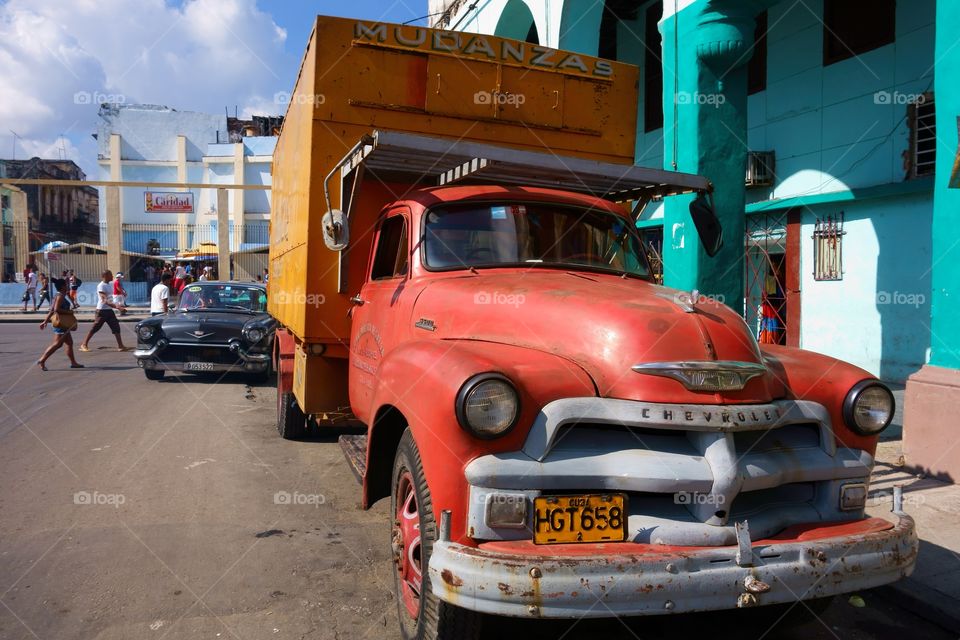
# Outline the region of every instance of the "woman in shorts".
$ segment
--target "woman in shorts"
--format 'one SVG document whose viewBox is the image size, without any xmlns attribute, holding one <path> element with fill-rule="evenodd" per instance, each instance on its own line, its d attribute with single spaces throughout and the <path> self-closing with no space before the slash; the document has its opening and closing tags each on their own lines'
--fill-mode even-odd
<svg viewBox="0 0 960 640">
<path fill-rule="evenodd" d="M 82 364 L 78 363 L 75 357 L 73 347 L 72 329 L 65 329 L 53 327 L 54 337 L 53 341 L 44 352 L 37 363 L 41 370 L 47 371 L 45 364 L 48 358 L 62 346 L 65 346 L 66 354 L 71 363 L 71 368 L 84 368 Z M 68 286 L 67 281 L 63 279 L 53 278 L 53 284 L 57 292 L 45 318 L 39 325 L 42 331 L 50 322 L 54 313 L 60 313 L 62 317 L 68 315 L 72 316 L 73 308 L 68 296 Z"/>
</svg>

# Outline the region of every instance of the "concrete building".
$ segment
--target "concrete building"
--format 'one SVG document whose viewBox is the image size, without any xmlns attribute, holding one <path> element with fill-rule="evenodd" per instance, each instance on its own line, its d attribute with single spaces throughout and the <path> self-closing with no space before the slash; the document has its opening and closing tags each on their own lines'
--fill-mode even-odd
<svg viewBox="0 0 960 640">
<path fill-rule="evenodd" d="M 960 192 L 949 187 L 957 152 L 960 52 L 955 46 L 960 4 L 949 0 L 815 0 L 803 3 L 771 0 L 609 0 L 592 4 L 565 0 L 492 0 L 486 3 L 433 1 L 434 27 L 503 36 L 635 64 L 641 71 L 635 161 L 639 164 L 704 174 L 715 183 L 714 200 L 728 240 L 717 258 L 708 259 L 694 238 L 685 197 L 675 197 L 644 212 L 638 224 L 654 245 L 662 241 L 663 280 L 668 285 L 723 297 L 734 308 L 742 304 L 748 322 L 758 329 L 762 311 L 777 316 L 782 330 L 772 339 L 848 360 L 891 382 L 908 381 L 905 430 L 914 434 L 908 462 L 937 473 L 960 475 L 960 448 L 937 450 L 957 438 L 942 431 L 942 424 L 956 426 L 953 408 L 960 402 L 960 245 L 953 236 L 960 218 Z"/>
<path fill-rule="evenodd" d="M 270 185 L 272 156 L 281 119 L 259 117 L 246 121 L 221 115 L 182 111 L 163 106 L 102 104 L 97 135 L 101 180 L 157 183 L 188 182 L 193 183 Z M 211 189 L 192 189 L 185 198 L 169 194 L 169 190 L 141 186 L 120 189 L 120 212 L 125 250 L 171 256 L 204 243 L 217 241 L 216 192 Z M 269 190 L 231 190 L 229 203 L 230 249 L 236 251 L 267 244 L 270 203 Z M 106 222 L 106 204 L 100 207 L 100 221 Z"/>
<path fill-rule="evenodd" d="M 83 185 L 71 186 L 24 185 L 20 188 L 26 196 L 28 215 L 27 229 L 16 231 L 28 234 L 27 247 L 32 251 L 52 241 L 60 241 L 70 244 L 80 242 L 95 242 L 98 236 L 98 193 L 95 188 Z M 4 180 L 27 179 L 86 180 L 86 174 L 71 160 L 43 159 L 36 157 L 23 160 L 0 159 L 0 183 Z M 4 201 L 9 200 L 11 194 L 6 189 L 2 195 Z"/>
</svg>

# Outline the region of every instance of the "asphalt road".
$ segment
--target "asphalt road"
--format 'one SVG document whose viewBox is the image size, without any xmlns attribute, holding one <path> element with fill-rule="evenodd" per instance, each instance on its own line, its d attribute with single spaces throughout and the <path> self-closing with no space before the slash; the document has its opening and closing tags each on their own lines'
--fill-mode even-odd
<svg viewBox="0 0 960 640">
<path fill-rule="evenodd" d="M 0 324 L 0 638 L 109 639 L 148 638 L 398 638 L 388 546 L 388 505 L 383 500 L 368 512 L 360 510 L 358 486 L 339 450 L 335 432 L 303 442 L 282 442 L 274 429 L 275 391 L 270 385 L 249 387 L 242 378 L 167 377 L 163 382 L 147 382 L 130 354 L 107 350 L 113 340 L 104 330 L 92 340 L 93 352 L 77 355 L 87 368 L 70 371 L 65 355 L 55 354 L 45 374 L 33 364 L 51 336 L 28 324 Z M 772 617 L 761 611 L 631 620 L 536 622 L 499 619 L 487 625 L 487 638 L 671 638 L 709 633 L 712 638 L 949 638 L 948 633 L 899 608 L 880 591 L 860 593 L 865 606 L 855 608 L 847 598 L 838 598 L 821 618 L 802 626 L 790 618 L 771 628 Z M 129 322 L 122 327 L 128 344 L 135 343 Z"/>
</svg>

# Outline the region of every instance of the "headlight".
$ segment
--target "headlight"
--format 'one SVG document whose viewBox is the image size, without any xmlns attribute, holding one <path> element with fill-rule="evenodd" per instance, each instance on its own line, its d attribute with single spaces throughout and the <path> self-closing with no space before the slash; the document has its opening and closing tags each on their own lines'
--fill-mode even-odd
<svg viewBox="0 0 960 640">
<path fill-rule="evenodd" d="M 462 427 L 476 437 L 487 439 L 498 437 L 508 432 L 515 424 L 519 414 L 520 403 L 516 390 L 510 381 L 500 374 L 487 373 L 475 376 L 467 381 L 459 391 L 456 402 L 456 410 L 458 421 Z"/>
<path fill-rule="evenodd" d="M 266 333 L 264 329 L 258 327 L 254 327 L 244 331 L 244 335 L 247 340 L 251 343 L 257 343 L 261 341 L 264 337 Z"/>
<path fill-rule="evenodd" d="M 895 409 L 895 401 L 890 389 L 875 380 L 865 380 L 855 385 L 848 394 L 843 405 L 843 416 L 846 423 L 853 431 L 861 435 L 870 436 L 877 435 L 891 423 Z"/>
<path fill-rule="evenodd" d="M 145 342 L 150 341 L 154 336 L 156 332 L 155 327 L 151 325 L 145 325 L 138 328 L 137 332 L 139 339 Z"/>
</svg>

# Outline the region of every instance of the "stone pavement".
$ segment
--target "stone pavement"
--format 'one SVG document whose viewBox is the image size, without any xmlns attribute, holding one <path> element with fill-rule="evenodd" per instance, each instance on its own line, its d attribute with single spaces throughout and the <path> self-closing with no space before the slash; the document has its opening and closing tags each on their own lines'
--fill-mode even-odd
<svg viewBox="0 0 960 640">
<path fill-rule="evenodd" d="M 900 439 L 882 441 L 878 447 L 876 463 L 871 483 L 867 510 L 870 515 L 890 518 L 893 488 L 897 483 L 903 486 L 904 510 L 915 519 L 921 541 L 918 561 L 913 575 L 886 588 L 900 605 L 952 632 L 960 634 L 960 486 L 917 475 L 904 466 Z"/>
</svg>

